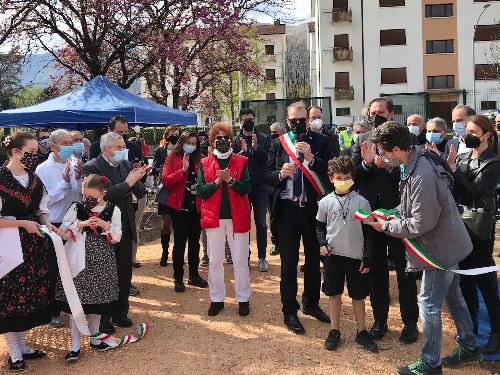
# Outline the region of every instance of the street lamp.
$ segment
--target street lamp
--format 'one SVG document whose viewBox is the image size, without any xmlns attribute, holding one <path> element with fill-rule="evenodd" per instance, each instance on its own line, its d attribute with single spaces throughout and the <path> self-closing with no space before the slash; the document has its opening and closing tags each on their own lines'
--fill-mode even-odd
<svg viewBox="0 0 500 375">
<path fill-rule="evenodd" d="M 472 42 L 472 54 L 473 76 L 473 104 L 475 110 L 476 108 L 476 91 L 475 62 L 475 39 L 476 29 L 479 23 L 481 17 L 485 11 L 485 10 L 491 6 L 491 4 L 484 4 L 483 7 L 482 11 L 479 16 L 474 26 Z"/>
</svg>

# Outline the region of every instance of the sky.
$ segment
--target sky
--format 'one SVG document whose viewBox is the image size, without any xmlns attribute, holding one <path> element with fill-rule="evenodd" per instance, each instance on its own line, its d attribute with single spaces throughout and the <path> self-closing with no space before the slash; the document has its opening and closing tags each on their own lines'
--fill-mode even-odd
<svg viewBox="0 0 500 375">
<path fill-rule="evenodd" d="M 310 18 L 310 10 L 311 4 L 310 0 L 294 0 L 294 5 L 290 12 L 291 17 L 295 19 L 298 22 L 305 21 Z M 266 15 L 256 14 L 251 15 L 254 16 L 258 22 L 267 23 L 272 23 L 273 19 Z"/>
</svg>

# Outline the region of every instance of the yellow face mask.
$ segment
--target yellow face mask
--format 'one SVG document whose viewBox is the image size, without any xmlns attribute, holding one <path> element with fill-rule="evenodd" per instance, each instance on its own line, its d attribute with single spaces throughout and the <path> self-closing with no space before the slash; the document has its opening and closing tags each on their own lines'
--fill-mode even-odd
<svg viewBox="0 0 500 375">
<path fill-rule="evenodd" d="M 334 185 L 335 189 L 336 192 L 341 194 L 344 193 L 348 192 L 350 188 L 354 185 L 354 181 L 351 179 L 342 181 L 338 180 L 334 180 L 332 181 Z"/>
</svg>

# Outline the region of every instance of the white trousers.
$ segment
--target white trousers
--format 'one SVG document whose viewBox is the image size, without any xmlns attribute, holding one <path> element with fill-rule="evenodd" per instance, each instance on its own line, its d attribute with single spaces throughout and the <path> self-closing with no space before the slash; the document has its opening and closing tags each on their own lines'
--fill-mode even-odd
<svg viewBox="0 0 500 375">
<path fill-rule="evenodd" d="M 209 271 L 208 275 L 209 291 L 209 295 L 212 302 L 224 302 L 226 292 L 224 280 L 224 270 L 225 248 L 226 238 L 229 245 L 233 262 L 235 286 L 235 297 L 237 302 L 248 302 L 251 295 L 251 291 L 248 259 L 249 253 L 248 232 L 244 233 L 233 233 L 233 224 L 231 219 L 221 219 L 218 228 L 206 229 L 209 260 Z"/>
</svg>

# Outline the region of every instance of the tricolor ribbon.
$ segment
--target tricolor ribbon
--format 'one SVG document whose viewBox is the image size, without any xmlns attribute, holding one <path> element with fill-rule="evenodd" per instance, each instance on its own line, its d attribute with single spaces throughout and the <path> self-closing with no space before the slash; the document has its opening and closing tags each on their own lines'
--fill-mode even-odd
<svg viewBox="0 0 500 375">
<path fill-rule="evenodd" d="M 407 250 L 423 263 L 432 268 L 464 275 L 476 275 L 488 273 L 500 270 L 500 266 L 495 266 L 483 267 L 465 270 L 452 270 L 448 269 L 438 261 L 414 240 L 411 239 L 401 238 Z M 355 212 L 354 218 L 361 221 L 371 216 L 376 218 L 380 217 L 385 219 L 388 216 L 392 216 L 400 220 L 400 216 L 398 212 L 392 210 L 378 209 L 370 213 L 359 209 Z"/>
<path fill-rule="evenodd" d="M 53 243 L 55 250 L 61 281 L 71 313 L 77 327 L 81 334 L 94 338 L 109 345 L 114 349 L 137 341 L 145 336 L 149 331 L 149 325 L 146 323 L 140 323 L 137 330 L 138 335 L 136 336 L 130 334 L 118 339 L 110 335 L 99 332 L 93 335 L 90 332 L 79 296 L 78 296 L 71 273 L 61 237 L 57 234 L 50 231 L 46 226 L 42 226 L 38 228 L 41 234 L 49 236 Z"/>
<path fill-rule="evenodd" d="M 323 179 L 315 172 L 309 169 L 309 164 L 305 159 L 302 163 L 297 157 L 297 152 L 295 146 L 295 138 L 292 131 L 286 133 L 279 137 L 281 143 L 284 149 L 289 156 L 293 161 L 297 167 L 301 170 L 303 174 L 311 184 L 315 190 L 317 194 L 321 197 L 325 195 L 329 192 L 329 187 L 327 182 Z"/>
</svg>

